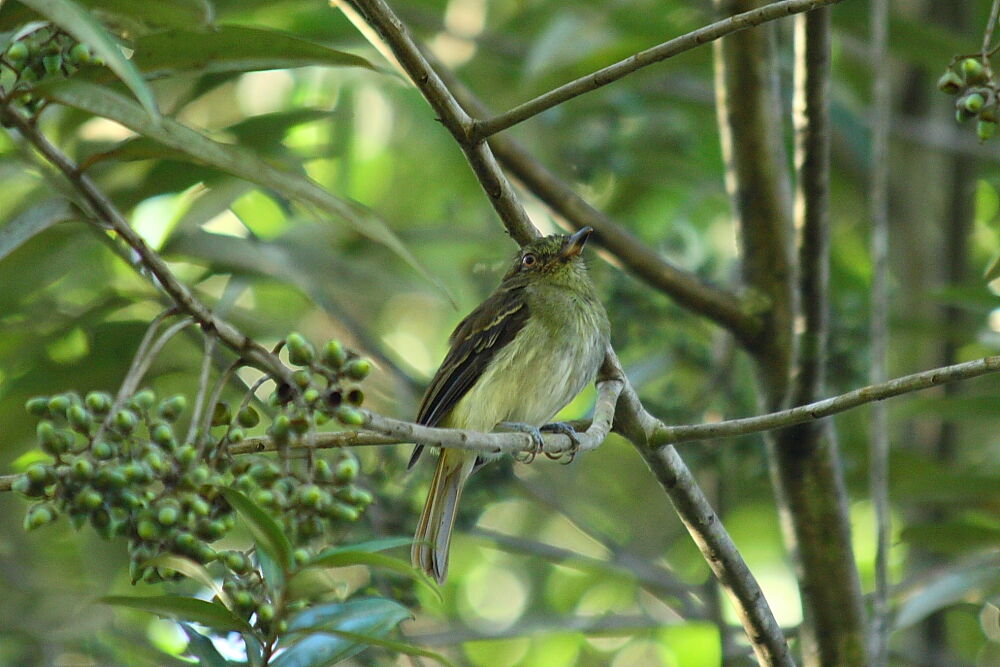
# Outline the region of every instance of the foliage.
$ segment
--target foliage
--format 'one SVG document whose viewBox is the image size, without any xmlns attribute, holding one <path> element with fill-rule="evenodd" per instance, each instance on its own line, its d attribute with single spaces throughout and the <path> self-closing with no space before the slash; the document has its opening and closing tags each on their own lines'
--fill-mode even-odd
<svg viewBox="0 0 1000 667">
<path fill-rule="evenodd" d="M 91 208 L 14 130 L 0 132 L 0 472 L 18 473 L 18 489 L 31 497 L 30 526 L 62 515 L 117 537 L 109 543 L 90 531 L 69 534 L 62 523 L 24 534 L 22 500 L 0 493 L 0 664 L 31 664 L 84 655 L 101 664 L 163 664 L 183 654 L 215 666 L 240 661 L 216 639 L 231 629 L 243 635 L 248 659 L 288 665 L 344 660 L 370 665 L 401 651 L 424 657 L 443 645 L 455 660 L 484 665 L 712 664 L 747 651 L 703 561 L 640 459 L 616 436 L 571 466 L 491 464 L 474 476 L 463 502 L 450 582 L 440 592 L 384 550 L 404 545 L 384 538 L 411 533 L 425 473 L 406 476 L 404 448 L 372 448 L 301 458 L 259 454 L 191 458 L 187 447 L 220 453 L 249 439 L 294 441 L 323 414 L 326 428 L 357 425 L 356 403 L 407 419 L 455 324 L 494 284 L 511 248 L 456 146 L 425 104 L 337 10 L 314 0 L 0 2 L 0 89 L 73 159 L 201 300 L 267 347 L 287 340 L 286 359 L 305 370 L 354 348 L 373 361 L 369 378 L 347 377 L 336 403 L 322 374 L 297 375 L 308 411 L 279 391 L 273 403 L 247 392 L 261 376 L 245 367 L 197 398 L 201 369 L 221 376 L 232 359 L 186 330 L 166 343 L 119 409 L 101 412 L 89 404 L 129 375 L 129 359 L 164 304 L 129 250 L 91 222 Z M 894 118 L 894 372 L 900 374 L 997 352 L 996 297 L 974 269 L 998 255 L 996 158 L 988 144 L 932 143 L 952 122 L 954 107 L 930 95 L 941 66 L 981 33 L 991 3 L 978 0 L 958 27 L 943 8 L 895 7 L 890 42 L 898 104 Z M 711 52 L 703 47 L 555 108 L 510 132 L 559 178 L 667 260 L 714 284 L 729 284 L 738 270 L 711 93 Z M 998 651 L 990 614 L 998 602 L 996 378 L 982 378 L 957 391 L 910 400 L 894 412 L 891 494 L 896 528 L 891 562 L 894 656 L 905 664 L 931 635 L 956 663 L 988 662 Z M 391 2 L 417 35 L 493 108 L 502 109 L 711 20 L 702 3 L 680 0 L 593 4 L 404 0 Z M 616 348 L 647 409 L 670 423 L 702 422 L 757 413 L 753 367 L 726 334 L 613 263 L 590 258 L 609 312 Z M 869 265 L 864 211 L 869 84 L 865 3 L 842 3 L 835 11 L 831 394 L 866 384 Z M 682 452 L 709 493 L 784 627 L 803 620 L 792 567 L 785 559 L 762 449 L 746 435 L 734 443 L 686 445 Z M 873 552 L 865 473 L 868 437 L 862 413 L 838 417 L 862 584 L 871 590 Z M 986 124 L 994 90 L 971 112 L 968 86 L 994 88 L 960 58 L 952 63 L 964 109 Z M 165 641 L 143 616 L 84 606 L 95 599 L 180 620 Z M 191 406 L 170 423 L 156 409 L 179 394 Z M 555 217 L 529 195 L 534 221 L 547 232 Z M 194 405 L 201 407 L 201 441 L 187 441 Z M 586 394 L 561 416 L 582 418 L 592 398 Z M 344 348 L 311 348 L 305 338 L 343 340 Z M 788 53 L 790 26 L 778 22 L 779 46 Z M 965 238 L 957 264 L 944 250 Z M 966 214 L 945 208 L 944 200 L 968 203 Z M 786 59 L 775 75 L 790 89 Z"/>
</svg>

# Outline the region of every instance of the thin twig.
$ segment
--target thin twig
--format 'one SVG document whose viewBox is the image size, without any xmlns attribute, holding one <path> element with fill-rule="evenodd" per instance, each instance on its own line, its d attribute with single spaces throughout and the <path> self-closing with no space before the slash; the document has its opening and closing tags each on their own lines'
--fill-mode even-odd
<svg viewBox="0 0 1000 667">
<path fill-rule="evenodd" d="M 184 443 L 201 445 L 195 441 L 201 429 L 201 424 L 203 411 L 209 412 L 211 408 L 207 408 L 205 398 L 208 388 L 212 364 L 212 356 L 217 340 L 214 336 L 209 335 L 204 338 L 202 365 L 199 376 L 198 389 L 194 403 L 192 416 Z M 204 452 L 199 449 L 199 460 Z"/>
<path fill-rule="evenodd" d="M 565 84 L 497 116 L 475 123 L 471 138 L 475 140 L 481 140 L 519 123 L 568 100 L 614 82 L 645 67 L 731 34 L 780 18 L 812 10 L 822 6 L 834 4 L 842 0 L 782 0 L 745 12 L 737 14 L 635 54 L 626 59 Z"/>
<path fill-rule="evenodd" d="M 992 5 L 990 14 L 984 34 L 982 49 L 982 58 L 987 58 L 991 51 L 990 46 L 995 28 L 997 24 L 998 16 L 1000 16 L 1000 0 L 994 0 Z"/>
<path fill-rule="evenodd" d="M 216 315 L 176 278 L 162 258 L 133 230 L 124 216 L 115 205 L 69 157 L 47 139 L 29 118 L 6 103 L 0 105 L 0 118 L 6 125 L 14 128 L 52 164 L 59 170 L 92 209 L 96 217 L 122 238 L 141 259 L 142 267 L 149 271 L 151 282 L 168 295 L 179 310 L 190 315 L 204 331 L 215 333 L 223 343 L 250 364 L 291 384 L 291 372 L 277 358 L 256 342 Z"/>
<path fill-rule="evenodd" d="M 872 280 L 871 313 L 871 353 L 870 382 L 877 384 L 886 381 L 889 334 L 889 257 L 888 181 L 889 175 L 888 139 L 891 103 L 888 70 L 874 65 L 872 69 L 873 85 L 873 99 L 870 192 Z M 891 530 L 889 495 L 889 443 L 887 405 L 877 402 L 872 408 L 870 425 L 871 433 L 871 452 L 869 468 L 869 483 L 876 523 L 875 587 L 874 591 L 870 654 L 873 667 L 888 665 L 888 643 L 890 630 L 889 607 L 890 588 L 888 570 Z M 870 17 L 871 45 L 870 63 L 884 62 L 887 52 L 888 18 L 888 0 L 873 0 Z M 1000 0 L 995 0 L 993 20 L 988 26 L 984 46 L 988 45 Z"/>
</svg>

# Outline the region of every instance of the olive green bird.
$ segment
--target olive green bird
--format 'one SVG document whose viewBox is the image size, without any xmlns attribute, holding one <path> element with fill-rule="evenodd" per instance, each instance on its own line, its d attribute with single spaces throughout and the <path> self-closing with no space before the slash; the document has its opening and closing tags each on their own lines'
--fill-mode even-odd
<svg viewBox="0 0 1000 667">
<path fill-rule="evenodd" d="M 580 254 L 593 229 L 586 227 L 569 236 L 555 235 L 537 239 L 525 245 L 495 291 L 460 323 L 450 337 L 450 348 L 423 398 L 415 421 L 422 425 L 488 431 L 499 426 L 527 431 L 538 437 L 539 428 L 564 431 L 564 425 L 549 425 L 549 421 L 595 378 L 609 341 L 609 323 Z M 442 449 L 418 526 L 411 553 L 413 564 L 443 583 L 447 573 L 451 536 L 464 484 L 475 469 L 491 457 L 463 450 Z M 413 466 L 424 448 L 417 445 L 409 464 Z"/>
</svg>

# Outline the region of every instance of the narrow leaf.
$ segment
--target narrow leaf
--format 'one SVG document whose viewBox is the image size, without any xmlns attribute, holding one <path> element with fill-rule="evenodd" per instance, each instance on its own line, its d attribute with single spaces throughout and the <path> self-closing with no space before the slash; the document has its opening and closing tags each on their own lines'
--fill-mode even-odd
<svg viewBox="0 0 1000 667">
<path fill-rule="evenodd" d="M 376 552 L 353 550 L 337 550 L 322 553 L 311 559 L 306 567 L 344 567 L 356 565 L 363 565 L 392 571 L 407 577 L 423 585 L 440 600 L 442 596 L 438 587 L 419 569 L 404 560 Z"/>
<path fill-rule="evenodd" d="M 182 596 L 154 596 L 150 597 L 132 596 L 107 596 L 99 599 L 103 604 L 132 608 L 179 620 L 198 623 L 217 630 L 225 631 L 252 632 L 250 626 L 243 620 L 235 616 L 224 606 L 195 598 Z"/>
<path fill-rule="evenodd" d="M 159 113 L 153 93 L 134 64 L 126 58 L 115 41 L 91 13 L 71 0 L 20 0 L 23 4 L 30 7 L 91 48 L 135 95 L 148 113 L 147 120 L 154 123 L 159 119 Z"/>
<path fill-rule="evenodd" d="M 226 607 L 231 610 L 233 606 L 229 597 L 204 566 L 188 558 L 168 553 L 163 553 L 145 562 L 149 566 L 165 568 L 182 574 L 212 591 Z"/>
<path fill-rule="evenodd" d="M 974 591 L 979 591 L 981 596 L 986 591 L 995 590 L 1000 583 L 1000 569 L 995 556 L 973 566 L 946 571 L 908 597 L 900 604 L 894 619 L 894 629 L 898 630 L 907 628 L 919 622 L 934 612 L 961 601 Z"/>
<path fill-rule="evenodd" d="M 49 228 L 59 223 L 76 219 L 68 202 L 60 199 L 46 200 L 33 206 L 8 222 L 0 229 L 0 261 L 8 255 L 36 235 Z"/>
<path fill-rule="evenodd" d="M 316 556 L 319 557 L 329 554 L 344 552 L 377 552 L 384 551 L 400 547 L 409 547 L 413 542 L 413 538 L 409 537 L 387 537 L 341 547 L 333 547 L 325 550 Z"/>
<path fill-rule="evenodd" d="M 418 262 L 386 224 L 359 204 L 339 199 L 305 176 L 276 168 L 242 147 L 217 142 L 169 117 L 156 124 L 131 101 L 110 89 L 77 79 L 44 83 L 34 89 L 39 95 L 56 102 L 116 121 L 138 133 L 183 152 L 198 161 L 278 192 L 311 208 L 316 217 L 335 216 L 347 222 L 358 232 L 392 250 L 429 281 L 441 287 Z"/>
<path fill-rule="evenodd" d="M 251 529 L 255 536 L 258 549 L 264 549 L 275 561 L 283 572 L 287 572 L 290 568 L 292 561 L 292 546 L 283 531 L 276 521 L 239 491 L 229 488 L 224 488 L 219 490 L 225 498 L 240 515 Z"/>
<path fill-rule="evenodd" d="M 435 660 L 440 664 L 450 667 L 454 664 L 441 654 L 430 650 L 421 648 L 410 643 L 382 638 L 369 635 L 328 628 L 320 632 L 344 639 L 352 641 L 359 645 L 377 646 L 408 655 L 423 657 Z"/>
</svg>

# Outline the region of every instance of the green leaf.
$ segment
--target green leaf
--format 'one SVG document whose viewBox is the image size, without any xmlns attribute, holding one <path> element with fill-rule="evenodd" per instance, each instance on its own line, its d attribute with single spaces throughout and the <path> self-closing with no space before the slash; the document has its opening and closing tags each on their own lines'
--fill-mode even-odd
<svg viewBox="0 0 1000 667">
<path fill-rule="evenodd" d="M 89 8 L 96 8 L 107 14 L 133 21 L 137 21 L 148 26 L 175 27 L 187 27 L 204 24 L 209 20 L 212 10 L 208 0 L 171 0 L 167 2 L 136 2 L 136 0 L 79 0 L 79 4 Z"/>
<path fill-rule="evenodd" d="M 262 549 L 276 562 L 283 572 L 288 572 L 292 562 L 292 548 L 290 542 L 277 522 L 240 492 L 230 488 L 221 488 L 220 492 L 230 504 L 240 515 L 251 529 L 257 542 L 257 548 Z"/>
<path fill-rule="evenodd" d="M 314 633 L 335 631 L 353 633 L 371 638 L 382 637 L 402 621 L 411 617 L 410 612 L 397 602 L 382 598 L 366 598 L 340 603 L 331 603 L 319 605 L 305 609 L 290 619 L 287 637 L 294 633 L 312 633 L 293 644 L 272 662 L 273 667 L 316 667 L 335 663 L 353 656 L 366 648 L 372 642 Z"/>
<path fill-rule="evenodd" d="M 984 272 L 984 280 L 987 282 L 991 282 L 1000 276 L 1000 255 L 996 255 L 992 260 Z"/>
<path fill-rule="evenodd" d="M 209 638 L 193 629 L 190 625 L 183 623 L 178 623 L 187 636 L 189 641 L 186 651 L 186 653 L 198 659 L 200 665 L 211 667 L 229 667 L 231 664 L 218 652 L 213 643 Z"/>
<path fill-rule="evenodd" d="M 359 645 L 377 646 L 408 655 L 423 657 L 435 660 L 440 664 L 450 667 L 454 664 L 444 656 L 436 652 L 421 648 L 409 643 L 377 637 L 370 635 L 327 628 L 318 631 L 319 634 L 313 635 L 293 646 L 289 652 L 293 651 L 304 644 L 310 643 L 308 652 L 316 655 L 317 649 L 334 643 L 338 640 L 345 640 L 352 641 Z M 336 657 L 336 660 L 342 660 L 349 656 Z M 312 662 L 307 662 L 303 665 L 312 665 Z M 333 636 L 323 636 L 324 634 Z"/>
<path fill-rule="evenodd" d="M 191 597 L 166 595 L 149 597 L 135 596 L 106 596 L 98 600 L 105 604 L 136 609 L 183 621 L 195 622 L 220 631 L 252 632 L 250 626 L 243 620 L 235 616 L 222 605 Z"/>
<path fill-rule="evenodd" d="M 314 557 L 307 563 L 306 567 L 343 567 L 361 565 L 388 570 L 401 574 L 423 585 L 440 600 L 442 597 L 439 589 L 426 574 L 406 561 L 394 557 L 371 551 L 347 549 L 338 549 L 321 553 Z"/>
<path fill-rule="evenodd" d="M 327 549 L 322 552 L 318 556 L 329 554 L 345 552 L 379 552 L 401 547 L 408 547 L 412 545 L 413 541 L 413 537 L 390 537 L 377 539 L 342 547 L 335 547 Z"/>
<path fill-rule="evenodd" d="M 317 218 L 323 218 L 325 214 L 335 216 L 346 221 L 358 232 L 388 247 L 434 285 L 439 285 L 417 261 L 385 223 L 360 205 L 333 196 L 308 177 L 275 168 L 244 148 L 215 141 L 196 131 L 169 118 L 163 118 L 160 123 L 154 123 L 131 101 L 110 89 L 77 79 L 44 83 L 35 88 L 36 93 L 53 101 L 116 121 L 140 134 L 183 152 L 196 160 L 280 193 L 312 209 Z"/>
<path fill-rule="evenodd" d="M 148 113 L 147 121 L 156 123 L 160 116 L 153 93 L 134 64 L 126 58 L 116 42 L 91 13 L 70 0 L 21 0 L 21 2 L 48 18 L 78 40 L 86 44 L 97 55 L 103 59 L 106 64 L 134 94 Z"/>
<path fill-rule="evenodd" d="M 903 600 L 899 607 L 894 619 L 894 629 L 899 630 L 909 627 L 919 622 L 934 612 L 964 600 L 971 593 L 978 591 L 976 597 L 981 599 L 987 597 L 989 591 L 1000 588 L 1000 563 L 995 555 L 975 564 L 947 570 Z"/>
<path fill-rule="evenodd" d="M 0 227 L 0 261 L 23 244 L 39 233 L 59 223 L 77 219 L 67 201 L 59 199 L 53 199 L 38 203 Z"/>
<path fill-rule="evenodd" d="M 197 71 L 205 73 L 241 72 L 302 67 L 311 65 L 361 67 L 375 70 L 374 66 L 364 58 L 315 43 L 276 30 L 242 26 L 228 25 L 209 30 L 179 29 L 159 32 L 140 37 L 134 41 L 135 53 L 133 61 L 140 70 L 152 77 L 166 76 L 182 71 Z"/>
<path fill-rule="evenodd" d="M 163 553 L 147 561 L 146 566 L 161 567 L 175 571 L 197 582 L 213 592 L 228 609 L 232 609 L 232 604 L 229 597 L 204 566 L 188 558 L 168 553 Z"/>
</svg>

